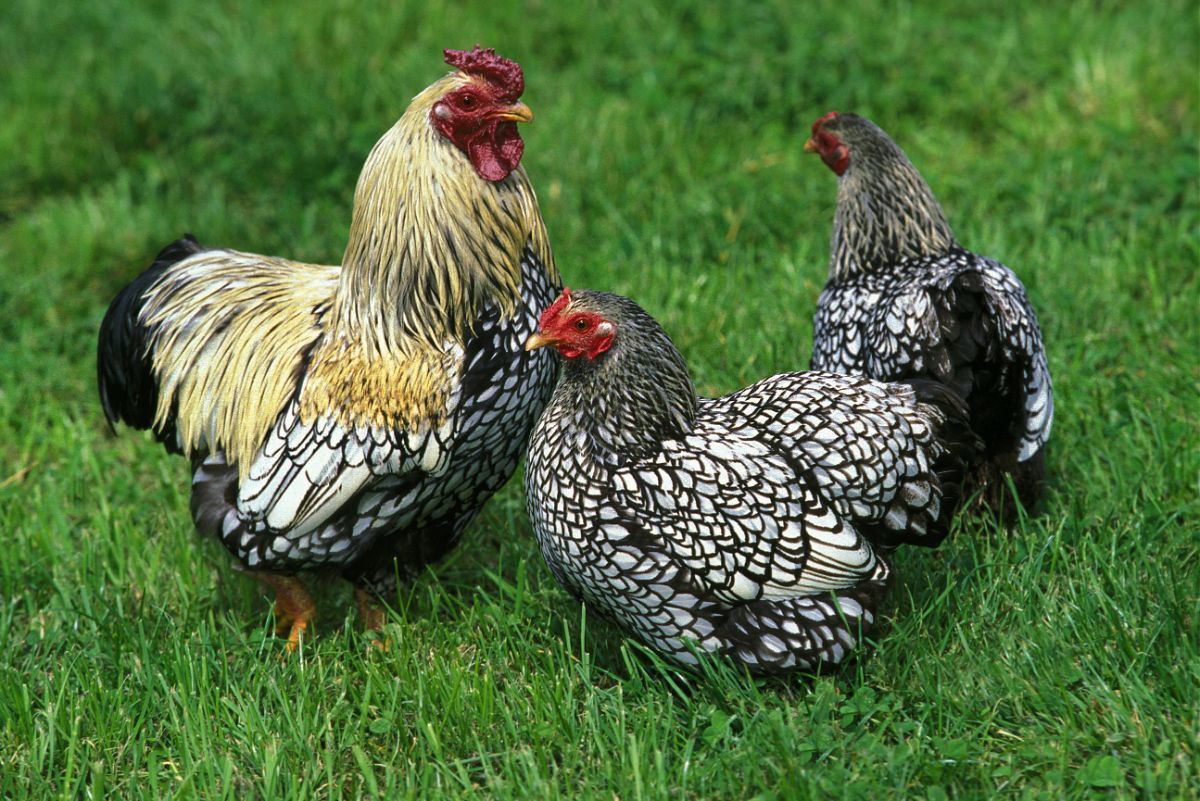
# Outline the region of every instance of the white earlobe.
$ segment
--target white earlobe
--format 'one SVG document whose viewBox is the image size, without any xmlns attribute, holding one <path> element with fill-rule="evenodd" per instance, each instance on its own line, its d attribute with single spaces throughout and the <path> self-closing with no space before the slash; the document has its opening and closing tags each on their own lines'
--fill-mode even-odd
<svg viewBox="0 0 1200 801">
<path fill-rule="evenodd" d="M 605 321 L 598 324 L 596 330 L 598 335 L 605 336 L 613 333 L 615 329 L 614 325 L 611 322 Z"/>
<path fill-rule="evenodd" d="M 448 119 L 452 114 L 445 104 L 439 103 L 434 107 L 433 112 L 437 117 L 443 120 Z"/>
</svg>

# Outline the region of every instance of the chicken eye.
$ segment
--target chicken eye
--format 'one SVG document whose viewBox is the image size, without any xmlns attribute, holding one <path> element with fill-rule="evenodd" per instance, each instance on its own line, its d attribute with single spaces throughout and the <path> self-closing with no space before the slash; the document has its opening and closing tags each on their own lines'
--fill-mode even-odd
<svg viewBox="0 0 1200 801">
<path fill-rule="evenodd" d="M 475 107 L 477 101 L 473 95 L 468 94 L 462 96 L 459 101 L 459 105 L 464 109 L 470 110 Z"/>
<path fill-rule="evenodd" d="M 589 322 L 584 318 L 578 318 L 574 323 L 574 327 L 577 331 L 581 332 L 586 331 L 589 327 Z"/>
</svg>

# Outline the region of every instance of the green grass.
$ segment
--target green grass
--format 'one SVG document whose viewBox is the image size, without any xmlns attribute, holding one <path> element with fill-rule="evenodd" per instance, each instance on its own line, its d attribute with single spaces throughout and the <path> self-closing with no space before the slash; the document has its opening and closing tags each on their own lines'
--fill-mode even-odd
<svg viewBox="0 0 1200 801">
<path fill-rule="evenodd" d="M 1199 19 L 1190 2 L 871 3 L 864 0 L 674 8 L 641 2 L 356 4 L 301 0 L 285 4 L 9 0 L 0 11 L 0 747 L 0 798 L 507 798 L 584 799 L 1197 798 L 1199 771 L 1200 407 Z M 835 179 L 800 148 L 811 120 L 832 108 L 861 111 L 889 129 L 931 181 L 963 242 L 1016 268 L 1040 313 L 1058 396 L 1045 513 L 1008 530 L 969 520 L 939 552 L 902 552 L 892 620 L 871 655 L 833 676 L 758 683 L 717 664 L 698 675 L 680 675 L 585 616 L 549 577 L 528 530 L 518 477 L 489 505 L 456 554 L 396 598 L 387 653 L 368 653 L 342 586 L 324 587 L 320 636 L 289 660 L 270 633 L 270 606 L 257 587 L 229 569 L 228 555 L 189 530 L 186 466 L 137 433 L 108 434 L 93 387 L 95 333 L 109 299 L 164 243 L 189 230 L 206 242 L 324 262 L 341 258 L 355 178 L 370 145 L 441 70 L 440 47 L 489 43 L 523 62 L 536 122 L 525 129 L 526 162 L 568 283 L 631 294 L 663 321 L 687 357 L 702 391 L 715 394 L 808 362 L 813 304 L 823 281 Z"/>
</svg>

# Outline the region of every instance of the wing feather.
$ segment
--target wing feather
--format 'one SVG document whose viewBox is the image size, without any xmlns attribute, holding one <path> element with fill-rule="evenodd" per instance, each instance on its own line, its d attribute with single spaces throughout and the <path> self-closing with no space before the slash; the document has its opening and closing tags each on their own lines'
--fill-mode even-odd
<svg viewBox="0 0 1200 801">
<path fill-rule="evenodd" d="M 1025 460 L 1041 449 L 1049 436 L 1053 412 L 1051 384 L 1038 319 L 1018 278 L 1002 263 L 961 250 L 942 256 L 909 263 L 898 269 L 907 278 L 890 283 L 872 308 L 866 321 L 865 374 L 891 380 L 927 376 L 949 385 L 970 402 L 973 420 L 987 440 L 1014 444 L 1018 460 Z"/>
<path fill-rule="evenodd" d="M 878 526 L 900 532 L 912 530 L 920 537 L 940 513 L 941 487 L 929 461 L 938 448 L 931 422 L 908 386 L 887 384 L 862 377 L 815 372 L 779 374 L 723 398 L 702 403 L 706 414 L 722 416 L 740 431 L 748 432 L 795 462 L 795 471 L 807 477 L 831 512 L 865 535 Z"/>
<path fill-rule="evenodd" d="M 875 553 L 865 538 L 836 514 L 805 475 L 797 472 L 797 464 L 761 441 L 708 420 L 684 440 L 670 443 L 655 456 L 617 470 L 611 498 L 620 518 L 637 520 L 640 527 L 659 536 L 673 556 L 716 595 L 730 602 L 788 598 L 852 586 L 875 570 Z"/>
</svg>

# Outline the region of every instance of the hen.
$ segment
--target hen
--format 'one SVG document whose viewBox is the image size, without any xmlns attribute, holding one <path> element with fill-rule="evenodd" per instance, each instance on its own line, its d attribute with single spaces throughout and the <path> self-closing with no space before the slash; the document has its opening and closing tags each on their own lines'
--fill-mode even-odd
<svg viewBox="0 0 1200 801">
<path fill-rule="evenodd" d="M 718 399 L 697 398 L 684 361 L 663 329 L 633 301 L 603 292 L 565 291 L 541 317 L 539 330 L 525 345 L 532 350 L 551 344 L 563 358 L 563 375 L 530 440 L 525 494 L 536 537 L 553 574 L 566 589 L 672 660 L 693 665 L 698 652 L 719 652 L 756 673 L 779 673 L 838 664 L 875 624 L 893 570 L 886 555 L 901 542 L 935 547 L 943 538 L 959 495 L 959 482 L 977 444 L 965 421 L 965 409 L 951 391 L 926 380 L 909 386 L 823 372 L 780 374 Z"/>
<path fill-rule="evenodd" d="M 100 327 L 97 382 L 106 417 L 152 431 L 168 450 L 189 456 L 193 466 L 191 512 L 198 531 L 218 538 L 248 573 L 275 589 L 277 619 L 292 651 L 308 627 L 316 608 L 296 572 L 335 569 L 351 582 L 368 629 L 383 622 L 377 598 L 451 548 L 487 499 L 510 477 L 553 387 L 557 367 L 551 355 L 527 353 L 521 346 L 561 287 L 534 192 L 520 162 L 524 147 L 515 123 L 530 120 L 521 67 L 489 50 L 444 52 L 454 70 L 421 92 L 371 152 L 358 180 L 347 247 L 340 266 L 319 266 L 201 245 L 190 236 L 173 243 L 113 301 Z"/>
<path fill-rule="evenodd" d="M 885 381 L 924 377 L 947 384 L 967 401 L 973 428 L 985 442 L 986 452 L 968 488 L 1007 516 L 1014 510 L 1006 500 L 1005 475 L 1011 475 L 1021 504 L 1030 509 L 1040 496 L 1044 474 L 1044 450 L 1054 413 L 1051 381 L 1037 317 L 1017 276 L 1003 264 L 960 247 L 932 190 L 898 146 L 871 121 L 853 114 L 830 113 L 815 122 L 804 150 L 817 153 L 838 178 L 837 204 L 833 227 L 829 276 L 815 313 L 812 368 L 864 375 Z"/>
</svg>

